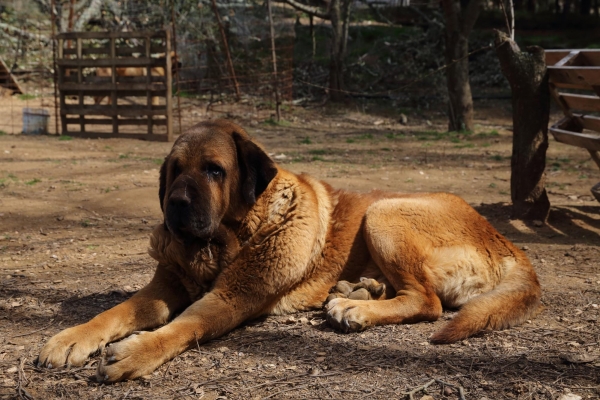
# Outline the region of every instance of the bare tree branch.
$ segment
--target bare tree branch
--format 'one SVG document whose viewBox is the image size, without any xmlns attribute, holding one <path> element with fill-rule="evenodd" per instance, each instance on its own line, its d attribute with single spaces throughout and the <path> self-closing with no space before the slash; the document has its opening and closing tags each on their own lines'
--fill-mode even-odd
<svg viewBox="0 0 600 400">
<path fill-rule="evenodd" d="M 436 19 L 432 19 L 417 7 L 413 6 L 409 6 L 408 8 L 417 14 L 430 25 L 436 25 L 442 28 L 444 28 L 444 24 Z M 365 1 L 367 0 L 363 0 L 361 1 Z"/>
<path fill-rule="evenodd" d="M 371 3 L 367 0 L 358 0 L 367 5 L 367 6 L 379 22 L 383 22 L 389 25 L 395 25 L 394 23 L 387 18 L 382 14 L 381 13 L 377 7 L 376 7 Z"/>
<path fill-rule="evenodd" d="M 39 6 L 40 10 L 41 11 L 45 14 L 50 14 L 51 12 L 51 2 L 48 0 L 32 0 Z"/>
<path fill-rule="evenodd" d="M 323 19 L 328 20 L 332 19 L 331 18 L 330 10 L 324 11 L 318 7 L 310 6 L 301 3 L 294 0 L 278 0 L 279 2 L 283 2 L 290 5 L 296 9 L 317 17 Z"/>
<path fill-rule="evenodd" d="M 19 36 L 31 40 L 39 40 L 45 43 L 49 43 L 49 38 L 46 36 L 40 34 L 32 33 L 28 31 L 17 28 L 4 22 L 0 22 L 0 29 L 1 29 L 8 33 Z"/>
</svg>

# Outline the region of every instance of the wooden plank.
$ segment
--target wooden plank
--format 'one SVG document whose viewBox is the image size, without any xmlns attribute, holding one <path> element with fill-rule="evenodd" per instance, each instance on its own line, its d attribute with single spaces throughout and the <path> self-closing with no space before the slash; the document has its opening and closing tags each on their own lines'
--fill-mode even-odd
<svg viewBox="0 0 600 400">
<path fill-rule="evenodd" d="M 164 91 L 166 90 L 166 84 L 157 82 L 141 83 L 124 83 L 120 82 L 112 83 L 107 82 L 105 83 L 74 83 L 68 82 L 59 85 L 59 90 L 72 91 L 78 91 L 80 90 L 85 92 L 106 91 L 114 90 L 119 92 L 124 91 L 162 91 L 161 95 L 164 95 Z"/>
<path fill-rule="evenodd" d="M 56 35 L 56 39 L 70 40 L 74 40 L 78 38 L 87 39 L 117 39 L 142 38 L 146 37 L 157 38 L 165 38 L 166 34 L 164 30 L 158 31 L 148 31 L 140 30 L 142 31 L 118 32 L 113 31 L 97 32 L 64 32 Z"/>
<path fill-rule="evenodd" d="M 562 99 L 568 107 L 572 110 L 588 111 L 593 112 L 600 112 L 600 97 L 593 95 L 585 95 L 566 93 L 559 93 L 558 95 L 560 99 Z"/>
<path fill-rule="evenodd" d="M 547 66 L 552 66 L 554 65 L 566 56 L 573 51 L 579 52 L 579 56 L 577 61 L 578 65 L 600 65 L 600 49 L 571 49 L 567 50 L 563 49 L 551 49 L 549 50 L 545 50 L 545 58 Z"/>
<path fill-rule="evenodd" d="M 588 67 L 580 66 L 567 66 L 563 67 L 548 67 L 550 79 L 553 83 L 560 83 L 572 85 L 576 88 L 581 89 L 590 89 L 591 87 L 600 85 L 600 66 L 594 67 L 586 66 Z"/>
<path fill-rule="evenodd" d="M 579 66 L 580 65 L 600 66 L 600 49 L 589 49 L 587 50 L 580 50 Z"/>
<path fill-rule="evenodd" d="M 61 109 L 61 115 L 87 115 L 108 116 L 115 117 L 120 116 L 129 117 L 133 117 L 145 115 L 167 115 L 166 107 L 162 106 L 154 106 L 152 110 L 150 110 L 145 106 L 133 106 L 119 105 L 118 109 L 113 107 L 112 105 L 87 105 L 83 106 L 75 105 L 65 105 L 65 107 Z"/>
<path fill-rule="evenodd" d="M 571 50 L 567 55 L 557 62 L 554 66 L 556 67 L 560 67 L 574 65 L 578 65 L 577 62 L 578 56 L 580 55 L 580 51 L 578 50 Z"/>
<path fill-rule="evenodd" d="M 148 92 L 146 91 L 117 91 L 117 99 L 129 98 L 134 97 L 143 97 L 145 98 Z M 97 91 L 83 92 L 83 96 L 96 97 L 111 97 L 112 102 L 112 95 L 113 91 Z M 161 91 L 151 91 L 154 97 L 162 98 L 165 94 L 165 90 Z M 64 90 L 64 94 L 68 96 L 79 96 L 80 91 L 70 91 Z"/>
<path fill-rule="evenodd" d="M 555 65 L 555 64 L 566 56 L 570 53 L 570 50 L 565 50 L 559 49 L 561 50 L 550 49 L 552 50 L 545 50 L 545 59 L 547 66 Z"/>
<path fill-rule="evenodd" d="M 591 134 L 574 132 L 561 129 L 556 124 L 549 128 L 549 130 L 557 141 L 567 144 L 583 148 L 594 151 L 600 151 L 600 135 Z"/>
<path fill-rule="evenodd" d="M 93 60 L 95 59 L 60 59 L 56 61 L 59 66 L 78 68 L 109 67 L 113 67 L 113 63 L 116 68 L 121 67 L 165 67 L 166 59 L 169 58 L 130 57 L 124 58 L 104 58 Z"/>
<path fill-rule="evenodd" d="M 550 79 L 550 83 L 554 85 L 557 88 L 566 89 L 587 90 L 593 90 L 593 87 L 590 86 L 586 84 L 573 84 L 558 82 L 554 81 L 551 76 Z"/>
<path fill-rule="evenodd" d="M 165 96 L 166 104 L 167 126 L 167 138 L 169 142 L 173 141 L 173 124 L 172 101 L 172 68 L 171 61 L 172 61 L 170 56 L 171 52 L 171 40 L 170 29 L 165 30 L 166 37 L 165 41 L 166 47 L 166 55 L 165 59 L 166 63 L 165 76 L 167 80 L 166 83 L 166 91 Z M 174 29 L 174 27 L 172 26 L 169 28 Z"/>
<path fill-rule="evenodd" d="M 573 117 L 579 125 L 586 129 L 591 130 L 596 132 L 600 132 L 600 117 L 593 116 L 580 114 L 574 114 Z M 563 128 L 560 125 L 559 128 Z"/>
<path fill-rule="evenodd" d="M 120 126 L 146 126 L 148 119 L 146 118 L 122 118 L 117 120 L 119 125 Z M 104 118 L 85 118 L 85 125 L 112 125 L 113 123 L 112 119 Z M 166 118 L 157 119 L 152 119 L 153 125 L 158 126 L 166 126 Z M 79 118 L 66 118 L 66 124 L 78 124 L 80 120 Z"/>
<path fill-rule="evenodd" d="M 135 46 L 131 47 L 125 46 L 121 46 L 116 48 L 116 52 L 117 56 L 130 56 L 133 54 L 144 54 L 145 50 L 144 46 Z M 110 55 L 110 47 L 102 46 L 104 47 L 85 47 L 81 50 L 83 55 Z M 165 46 L 161 44 L 162 45 L 155 45 L 151 46 L 151 54 L 162 53 L 166 53 Z M 69 55 L 76 54 L 76 49 L 64 49 L 64 54 Z"/>
<path fill-rule="evenodd" d="M 114 134 L 110 132 L 96 132 L 88 131 L 84 132 L 76 131 L 68 131 L 63 133 L 63 135 L 68 135 L 73 137 L 84 138 L 90 138 L 94 139 L 101 138 L 120 138 L 135 139 L 166 142 L 169 140 L 166 134 L 155 134 L 149 135 L 145 133 L 135 134 L 137 133 L 122 133 Z"/>
<path fill-rule="evenodd" d="M 121 76 L 117 74 L 116 82 L 124 84 L 143 83 L 147 83 L 147 76 Z M 99 76 L 89 75 L 84 77 L 83 82 L 89 84 L 112 83 L 112 76 Z M 166 78 L 163 76 L 150 76 L 150 81 L 153 83 L 157 83 L 166 84 Z"/>
</svg>

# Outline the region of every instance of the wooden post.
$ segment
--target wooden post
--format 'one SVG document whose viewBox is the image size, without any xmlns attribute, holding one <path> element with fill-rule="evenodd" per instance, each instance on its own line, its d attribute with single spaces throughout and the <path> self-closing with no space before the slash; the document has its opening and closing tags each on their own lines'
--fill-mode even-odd
<svg viewBox="0 0 600 400">
<path fill-rule="evenodd" d="M 152 68 L 149 64 L 146 68 L 146 81 L 147 87 L 146 93 L 147 107 L 150 111 L 153 109 L 152 94 L 150 90 L 152 80 L 152 76 L 151 72 Z M 151 38 L 149 34 L 144 38 L 145 42 L 145 55 L 149 60 L 151 57 Z M 150 135 L 153 133 L 153 117 L 150 112 L 147 116 L 147 134 Z"/>
<path fill-rule="evenodd" d="M 175 90 L 177 101 L 178 122 L 179 126 L 179 134 L 183 133 L 182 132 L 181 104 L 180 95 L 179 70 L 175 70 L 176 86 L 176 90 Z M 173 35 L 173 50 L 176 56 L 176 60 L 179 61 L 177 49 L 177 40 L 175 19 L 174 0 L 171 3 L 171 27 Z M 170 57 L 170 53 L 168 56 Z"/>
<path fill-rule="evenodd" d="M 79 63 L 82 59 L 82 39 L 77 37 L 76 41 L 76 45 L 77 59 Z M 81 64 L 79 64 L 77 70 L 77 82 L 80 86 L 83 82 L 82 68 Z M 84 94 L 82 90 L 78 90 L 78 102 L 81 109 L 85 108 L 84 107 Z M 80 132 L 85 132 L 85 118 L 84 114 L 79 116 L 80 128 Z"/>
<path fill-rule="evenodd" d="M 227 60 L 228 64 L 229 71 L 234 84 L 236 95 L 236 99 L 239 101 L 241 97 L 239 86 L 236 76 L 230 52 L 226 35 L 219 12 L 216 4 L 216 0 L 212 0 L 212 7 L 215 14 L 220 31 Z"/>
<path fill-rule="evenodd" d="M 271 42 L 272 53 L 273 75 L 273 82 L 276 101 L 276 116 L 278 123 L 281 119 L 280 106 L 280 102 L 278 86 L 277 61 L 276 56 L 275 37 L 273 20 L 272 15 L 272 11 L 271 0 L 267 0 L 268 10 L 268 14 L 270 26 Z"/>
<path fill-rule="evenodd" d="M 111 81 L 113 86 L 111 90 L 111 107 L 113 111 L 112 120 L 112 131 L 113 135 L 118 135 L 119 130 L 118 126 L 117 103 L 117 86 L 116 67 L 115 63 L 116 59 L 116 44 L 115 38 L 113 35 L 110 39 L 110 46 L 111 68 Z"/>
<path fill-rule="evenodd" d="M 51 18 L 52 40 L 53 62 L 53 68 L 54 72 L 53 75 L 54 97 L 55 128 L 56 134 L 59 135 L 62 133 L 59 130 L 59 116 L 58 83 L 58 68 L 56 60 L 57 58 L 56 33 L 55 31 L 56 17 L 54 10 L 55 10 L 55 0 L 51 0 Z"/>
<path fill-rule="evenodd" d="M 167 141 L 173 141 L 173 128 L 172 105 L 172 69 L 170 53 L 171 53 L 171 39 L 170 30 L 166 28 L 165 32 L 166 36 L 165 51 L 167 56 L 165 58 L 166 66 L 165 70 L 166 92 L 165 101 L 166 99 L 166 115 Z"/>
<path fill-rule="evenodd" d="M 61 89 L 60 94 L 60 98 L 61 120 L 61 134 L 68 134 L 67 116 L 61 112 L 66 109 L 66 98 L 64 93 Z M 64 40 L 60 39 L 58 42 L 58 59 L 60 60 L 64 59 Z M 60 87 L 64 82 L 65 68 L 62 66 L 58 66 L 58 78 L 59 82 L 58 83 Z"/>
</svg>

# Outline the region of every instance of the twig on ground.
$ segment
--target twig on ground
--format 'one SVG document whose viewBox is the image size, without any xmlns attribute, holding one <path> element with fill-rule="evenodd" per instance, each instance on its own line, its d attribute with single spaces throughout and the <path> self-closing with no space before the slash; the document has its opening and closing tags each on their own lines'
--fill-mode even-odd
<svg viewBox="0 0 600 400">
<path fill-rule="evenodd" d="M 34 399 L 23 386 L 24 382 L 26 384 L 28 380 L 25 375 L 23 368 L 25 361 L 25 357 L 19 358 L 18 374 L 17 393 L 20 399 L 32 400 Z"/>
<path fill-rule="evenodd" d="M 415 394 L 421 391 L 425 392 L 428 387 L 435 383 L 437 383 L 443 386 L 447 386 L 459 390 L 459 396 L 460 400 L 465 400 L 464 389 L 462 386 L 448 383 L 436 378 L 432 379 L 423 385 L 403 394 L 406 396 L 408 396 L 409 400 L 414 400 L 414 394 Z"/>
<path fill-rule="evenodd" d="M 308 384 L 304 384 L 306 385 L 301 385 L 286 389 L 279 391 L 268 396 L 262 398 L 262 400 L 265 400 L 279 395 L 285 392 L 305 388 L 309 386 Z"/>
<path fill-rule="evenodd" d="M 163 375 L 163 379 L 164 378 L 166 377 L 168 372 L 169 372 L 170 367 L 174 359 L 172 359 L 168 362 L 167 367 Z"/>
<path fill-rule="evenodd" d="M 408 396 L 409 400 L 414 400 L 414 394 L 420 391 L 426 391 L 427 388 L 431 385 L 435 383 L 436 381 L 437 380 L 433 379 L 421 386 L 416 388 L 411 391 L 405 393 L 402 395 Z"/>
<path fill-rule="evenodd" d="M 464 389 L 462 386 L 458 385 L 451 384 L 440 380 L 436 378 L 434 378 L 434 381 L 443 386 L 446 386 L 454 388 L 458 390 L 459 392 L 459 396 L 460 400 L 465 400 Z"/>
<path fill-rule="evenodd" d="M 322 382 L 318 381 L 317 381 L 320 386 L 328 393 L 331 398 L 335 398 L 335 397 L 331 392 L 328 387 L 324 386 Z"/>
</svg>

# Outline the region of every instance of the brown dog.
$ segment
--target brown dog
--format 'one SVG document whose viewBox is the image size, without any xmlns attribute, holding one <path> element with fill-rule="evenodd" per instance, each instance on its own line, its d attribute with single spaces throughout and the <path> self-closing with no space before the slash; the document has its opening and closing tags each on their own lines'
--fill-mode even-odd
<svg viewBox="0 0 600 400">
<path fill-rule="evenodd" d="M 120 67 L 115 69 L 116 75 L 126 77 L 147 76 L 147 68 L 143 67 Z M 172 69 L 172 75 L 174 76 L 181 67 L 183 65 L 179 61 L 177 55 L 173 50 L 170 54 Z M 112 67 L 97 67 L 95 72 L 97 77 L 112 77 Z M 151 67 L 151 76 L 165 76 L 165 67 Z M 94 96 L 94 104 L 100 104 L 106 96 Z M 159 105 L 159 98 L 155 96 L 152 99 L 152 105 Z M 107 104 L 111 104 L 111 99 L 109 96 Z M 165 58 L 164 52 L 162 58 Z"/>
<path fill-rule="evenodd" d="M 52 338 L 41 351 L 39 363 L 46 366 L 81 365 L 86 356 L 105 344 L 123 337 L 134 331 L 159 326 L 178 310 L 186 309 L 171 322 L 154 331 L 133 336 L 109 346 L 98 368 L 98 379 L 114 381 L 146 375 L 168 360 L 190 348 L 228 332 L 246 320 L 267 314 L 281 314 L 321 307 L 330 289 L 341 278 L 355 283 L 361 276 L 385 282 L 386 288 L 373 280 L 364 280 L 358 289 L 367 292 L 365 296 L 351 296 L 358 286 L 343 284 L 326 306 L 327 320 L 336 328 L 345 332 L 361 330 L 373 325 L 435 321 L 442 315 L 442 306 L 461 307 L 458 315 L 430 338 L 433 343 L 451 343 L 487 329 L 501 329 L 518 324 L 534 315 L 540 306 L 540 289 L 536 275 L 526 256 L 493 228 L 485 219 L 458 197 L 448 194 L 405 195 L 377 192 L 361 194 L 335 190 L 328 185 L 305 175 L 296 175 L 277 167 L 264 151 L 253 142 L 241 127 L 225 121 L 212 121 L 196 125 L 177 140 L 161 168 L 160 195 L 167 232 L 180 243 L 212 242 L 224 232 L 235 232 L 236 254 L 218 274 L 208 293 L 194 302 L 196 296 L 183 295 L 181 289 L 189 279 L 166 268 L 171 259 L 162 260 L 151 283 L 128 301 L 85 324 L 65 331 Z M 220 240 L 213 252 L 225 254 L 227 240 Z"/>
</svg>

